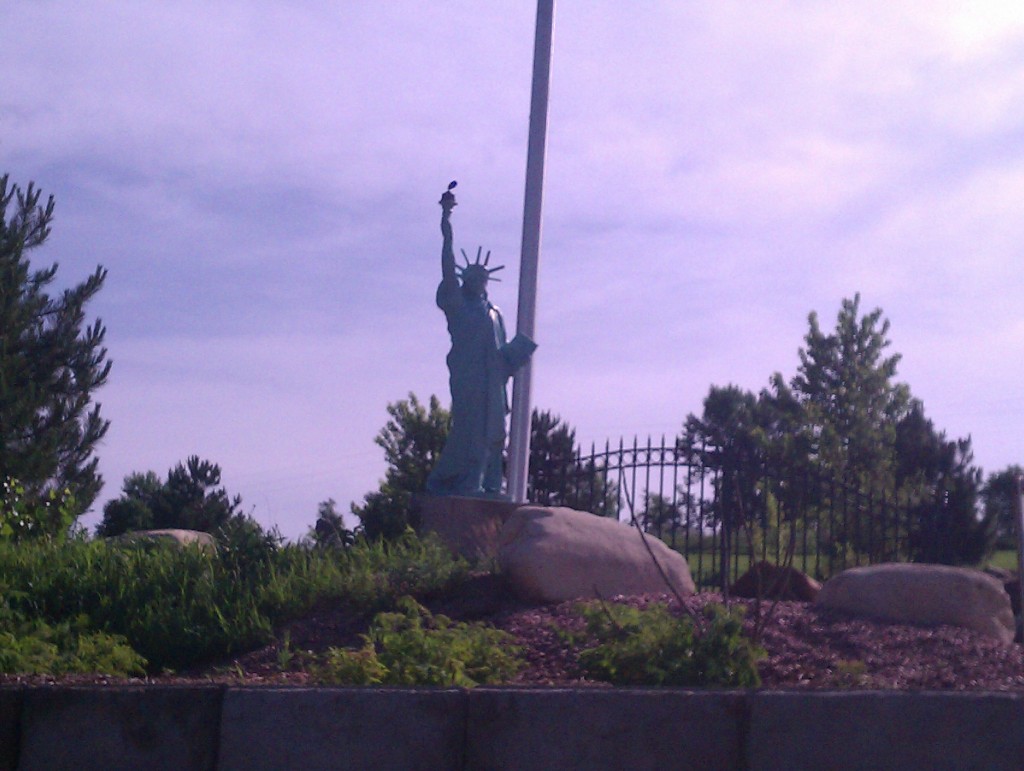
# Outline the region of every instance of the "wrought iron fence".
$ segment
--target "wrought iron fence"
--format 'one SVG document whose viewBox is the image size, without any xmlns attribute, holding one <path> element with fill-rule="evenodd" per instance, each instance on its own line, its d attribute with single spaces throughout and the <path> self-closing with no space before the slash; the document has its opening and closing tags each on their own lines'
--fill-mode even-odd
<svg viewBox="0 0 1024 771">
<path fill-rule="evenodd" d="M 941 502 L 901 500 L 864 484 L 836 479 L 809 464 L 773 464 L 764 458 L 741 460 L 708 447 L 684 448 L 662 438 L 660 442 L 606 444 L 603 450 L 593 445 L 588 453 L 578 447 L 572 460 L 532 469 L 528 499 L 544 505 L 562 505 L 636 523 L 685 555 L 699 587 L 726 588 L 755 561 L 766 560 L 779 564 L 790 558 L 793 566 L 821 580 L 847 567 L 881 562 L 911 560 L 928 533 L 928 517 L 921 512 L 936 511 Z"/>
</svg>

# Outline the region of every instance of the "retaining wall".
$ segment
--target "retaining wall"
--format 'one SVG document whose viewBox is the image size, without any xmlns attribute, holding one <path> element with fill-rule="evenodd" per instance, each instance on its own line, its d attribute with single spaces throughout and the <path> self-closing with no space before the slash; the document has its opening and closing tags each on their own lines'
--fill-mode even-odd
<svg viewBox="0 0 1024 771">
<path fill-rule="evenodd" d="M 688 691 L 672 689 L 411 689 L 171 687 L 0 687 L 0 771 L 19 769 L 247 769 L 360 769 L 385 770 L 444 769 L 703 769 L 1024 769 L 1024 694 L 921 692 L 858 692 Z"/>
</svg>

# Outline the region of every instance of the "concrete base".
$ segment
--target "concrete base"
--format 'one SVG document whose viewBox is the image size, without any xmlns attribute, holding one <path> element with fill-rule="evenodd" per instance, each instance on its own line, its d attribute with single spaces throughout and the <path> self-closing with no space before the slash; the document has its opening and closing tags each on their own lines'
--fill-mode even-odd
<svg viewBox="0 0 1024 771">
<path fill-rule="evenodd" d="M 667 688 L 481 688 L 473 689 L 192 687 L 0 687 L 0 771 L 34 769 L 176 771 L 220 771 L 274 769 L 385 771 L 392 769 L 433 771 L 634 770 L 735 769 L 745 771 L 792 771 L 796 769 L 973 769 L 1019 771 L 1024 765 L 1024 693 L 691 691 Z"/>
<path fill-rule="evenodd" d="M 497 556 L 498 536 L 504 523 L 520 505 L 506 500 L 445 496 L 418 495 L 414 497 L 413 506 L 418 515 L 422 533 L 434 532 L 457 554 L 472 561 L 491 560 Z"/>
<path fill-rule="evenodd" d="M 23 697 L 22 690 L 17 688 L 0 687 L 0 771 L 8 771 L 17 767 L 18 748 L 20 733 L 20 719 Z"/>
<path fill-rule="evenodd" d="M 694 692 L 675 689 L 612 689 L 594 688 L 587 691 L 555 689 L 478 689 L 468 692 L 469 709 L 465 769 L 522 771 L 526 769 L 626 769 L 638 771 L 694 770 L 712 771 L 744 768 L 742 725 L 746 696 L 736 692 Z"/>
<path fill-rule="evenodd" d="M 360 769 L 418 771 L 461 771 L 467 706 L 463 692 L 453 689 L 417 689 L 253 688 L 229 690 L 224 696 L 218 771 L 277 771 L 285 769 Z"/>
<path fill-rule="evenodd" d="M 999 769 L 1024 768 L 1024 733 L 1021 729 L 1024 707 L 1020 693 L 890 692 L 881 691 L 838 693 L 761 692 L 751 700 L 748 758 L 751 771 L 786 769 L 831 769 Z"/>
<path fill-rule="evenodd" d="M 20 726 L 18 771 L 68 769 L 213 769 L 216 764 L 222 692 L 220 687 L 170 687 L 44 688 L 25 690 Z"/>
</svg>

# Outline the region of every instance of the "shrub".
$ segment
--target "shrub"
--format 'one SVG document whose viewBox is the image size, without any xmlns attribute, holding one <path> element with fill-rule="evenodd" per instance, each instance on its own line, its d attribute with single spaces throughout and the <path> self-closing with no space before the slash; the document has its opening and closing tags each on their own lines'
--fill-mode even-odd
<svg viewBox="0 0 1024 771">
<path fill-rule="evenodd" d="M 377 614 L 364 637 L 364 647 L 358 650 L 330 649 L 318 674 L 321 680 L 336 684 L 367 685 L 371 684 L 460 686 L 470 687 L 483 683 L 498 683 L 508 681 L 522 666 L 516 655 L 520 649 L 510 645 L 512 638 L 506 633 L 483 624 L 455 622 L 443 615 L 434 616 L 409 596 L 398 600 L 398 612 Z"/>
<path fill-rule="evenodd" d="M 262 581 L 266 579 L 283 541 L 282 537 L 276 529 L 266 530 L 254 519 L 248 515 L 238 514 L 230 518 L 215 531 L 218 555 L 223 566 L 240 581 Z"/>
<path fill-rule="evenodd" d="M 38 619 L 29 621 L 12 610 L 5 599 L 0 604 L 0 672 L 15 674 L 101 673 L 115 676 L 144 675 L 146 660 L 130 647 L 123 636 L 89 631 L 89 620 L 85 616 L 51 626 Z"/>
<path fill-rule="evenodd" d="M 746 687 L 759 685 L 760 680 L 755 662 L 764 654 L 743 635 L 740 613 L 714 604 L 705 607 L 706 628 L 699 634 L 692 618 L 673 616 L 664 604 L 654 604 L 643 610 L 622 604 L 602 603 L 580 604 L 579 609 L 587 623 L 587 634 L 595 644 L 580 652 L 580 665 L 592 676 L 618 685 L 652 685 Z"/>
</svg>

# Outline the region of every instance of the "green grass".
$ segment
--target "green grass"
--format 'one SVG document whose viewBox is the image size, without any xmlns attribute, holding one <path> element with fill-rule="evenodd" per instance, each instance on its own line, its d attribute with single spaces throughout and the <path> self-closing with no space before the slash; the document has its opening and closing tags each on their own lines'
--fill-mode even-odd
<svg viewBox="0 0 1024 771">
<path fill-rule="evenodd" d="M 341 602 L 358 611 L 369 613 L 390 608 L 403 595 L 422 597 L 439 592 L 464 576 L 468 568 L 464 561 L 454 559 L 438 541 L 410 536 L 390 545 L 361 542 L 348 549 L 318 550 L 293 545 L 279 546 L 271 540 L 225 543 L 215 552 L 158 544 L 123 545 L 101 541 L 72 540 L 62 544 L 44 542 L 0 543 L 0 626 L 0 633 L 13 633 L 30 620 L 53 626 L 73 622 L 85 634 L 96 632 L 123 637 L 129 646 L 148 661 L 150 671 L 187 668 L 271 642 L 276 627 L 324 602 Z"/>
<path fill-rule="evenodd" d="M 1006 549 L 1004 550 L 997 550 L 986 563 L 986 566 L 996 567 L 1016 571 L 1018 568 L 1018 554 L 1016 549 Z"/>
<path fill-rule="evenodd" d="M 719 588 L 720 558 L 719 545 L 707 537 L 700 539 L 693 536 L 688 545 L 688 554 L 681 536 L 674 545 L 667 537 L 665 542 L 686 557 L 695 582 L 699 588 L 713 590 Z M 840 558 L 833 558 L 831 562 L 828 554 L 824 551 L 817 557 L 813 551 L 805 555 L 801 552 L 794 555 L 792 566 L 820 581 L 826 580 L 832 575 L 848 567 L 854 567 L 858 564 L 856 555 L 850 550 L 845 566 Z M 760 561 L 760 550 L 752 560 L 746 544 L 740 543 L 737 552 L 729 555 L 729 575 L 731 580 L 745 573 L 753 562 Z M 975 567 L 982 569 L 989 566 L 1018 571 L 1017 549 L 998 549 L 992 556 Z M 770 548 L 766 558 L 770 562 L 778 562 L 774 550 Z M 861 557 L 859 565 L 869 564 L 865 557 Z"/>
</svg>

